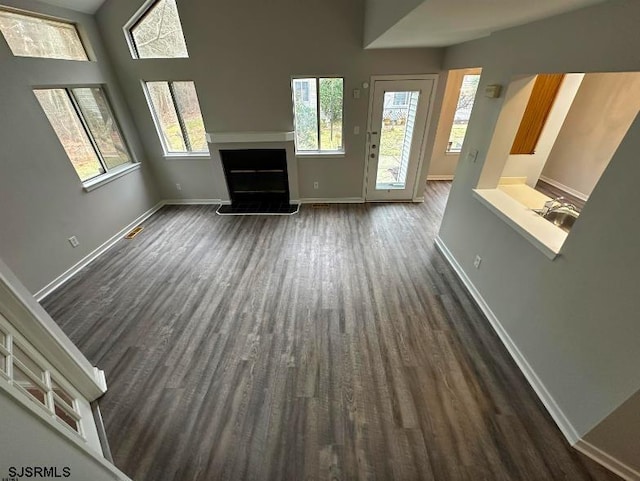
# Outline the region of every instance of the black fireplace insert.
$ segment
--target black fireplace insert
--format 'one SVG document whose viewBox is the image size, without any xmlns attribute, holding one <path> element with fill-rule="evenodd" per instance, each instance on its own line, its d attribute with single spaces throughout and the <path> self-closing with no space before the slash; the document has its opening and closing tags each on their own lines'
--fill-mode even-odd
<svg viewBox="0 0 640 481">
<path fill-rule="evenodd" d="M 242 149 L 238 150 L 220 150 L 222 163 L 231 201 L 231 206 L 221 206 L 217 213 L 226 214 L 290 214 L 297 211 L 297 205 L 290 205 L 290 197 L 285 149 Z"/>
</svg>

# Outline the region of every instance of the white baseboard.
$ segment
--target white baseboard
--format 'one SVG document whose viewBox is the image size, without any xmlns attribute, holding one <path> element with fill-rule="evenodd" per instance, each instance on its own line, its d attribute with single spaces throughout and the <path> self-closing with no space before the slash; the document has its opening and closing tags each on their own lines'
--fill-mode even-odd
<svg viewBox="0 0 640 481">
<path fill-rule="evenodd" d="M 581 438 L 576 430 L 555 401 L 517 346 L 506 331 L 479 292 L 439 236 L 435 239 L 435 245 L 456 273 L 489 321 L 508 351 L 567 440 L 573 447 L 600 464 L 628 481 L 640 481 L 640 473 Z"/>
<path fill-rule="evenodd" d="M 541 180 L 576 197 L 581 200 L 586 201 L 588 200 L 589 196 L 583 193 L 569 187 L 557 181 L 544 176 L 540 176 L 539 180 Z"/>
<path fill-rule="evenodd" d="M 412 199 L 412 202 L 417 203 L 423 203 L 425 201 L 425 197 L 423 196 L 419 197 L 417 197 Z"/>
<path fill-rule="evenodd" d="M 231 200 L 211 199 L 169 199 L 164 201 L 163 200 L 163 205 L 219 205 L 217 204 L 226 205 L 231 205 Z"/>
<path fill-rule="evenodd" d="M 427 181 L 451 181 L 454 179 L 454 175 L 428 175 L 427 177 Z"/>
<path fill-rule="evenodd" d="M 506 348 L 558 426 L 569 443 L 573 445 L 580 439 L 579 434 L 562 411 L 535 372 L 481 295 L 439 236 L 435 240 L 436 246 L 451 266 L 485 315 L 500 338 Z"/>
<path fill-rule="evenodd" d="M 360 197 L 345 197 L 341 198 L 301 198 L 298 202 L 302 204 L 319 203 L 365 203 L 364 199 Z"/>
<path fill-rule="evenodd" d="M 82 269 L 87 266 L 111 247 L 133 228 L 137 226 L 142 222 L 147 219 L 166 204 L 162 201 L 144 213 L 113 236 L 78 262 L 53 280 L 34 294 L 34 298 L 40 302 L 56 289 L 75 275 Z"/>
<path fill-rule="evenodd" d="M 611 456 L 590 443 L 581 439 L 572 446 L 576 449 L 624 479 L 630 481 L 636 481 L 640 480 L 640 472 L 630 467 Z"/>
</svg>

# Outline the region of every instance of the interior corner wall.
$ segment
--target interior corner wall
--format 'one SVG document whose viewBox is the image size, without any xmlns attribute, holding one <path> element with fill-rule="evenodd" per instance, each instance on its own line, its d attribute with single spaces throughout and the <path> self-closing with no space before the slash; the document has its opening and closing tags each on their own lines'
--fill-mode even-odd
<svg viewBox="0 0 640 481">
<path fill-rule="evenodd" d="M 91 16 L 29 0 L 4 0 L 2 4 L 76 22 L 95 55 L 95 61 L 90 62 L 14 57 L 4 39 L 0 35 L 0 103 L 2 110 L 0 117 L 0 163 L 2 167 L 0 178 L 0 257 L 33 294 L 66 271 L 159 201 L 137 133 L 113 75 L 94 22 Z M 32 91 L 36 87 L 104 84 L 124 135 L 136 158 L 143 162 L 142 167 L 90 192 L 85 191 L 63 148 Z M 75 234 L 81 245 L 74 250 L 66 239 Z"/>
<path fill-rule="evenodd" d="M 542 172 L 543 176 L 582 194 L 585 198 L 590 195 L 640 108 L 640 73 L 634 72 L 622 73 L 591 73 L 586 76 L 564 123 Z"/>
<path fill-rule="evenodd" d="M 366 0 L 365 14 L 364 41 L 364 47 L 368 46 L 398 22 L 425 1 L 423 0 L 395 0 L 392 2 L 385 0 Z"/>
<path fill-rule="evenodd" d="M 116 66 L 122 87 L 154 169 L 163 199 L 223 199 L 226 191 L 221 167 L 214 157 L 196 160 L 185 158 L 174 160 L 165 158 L 141 85 L 142 80 L 194 80 L 207 132 L 278 131 L 293 131 L 293 111 L 290 81 L 294 75 L 322 76 L 335 75 L 345 78 L 344 127 L 345 155 L 340 157 L 297 157 L 300 198 L 362 199 L 366 155 L 365 151 L 369 90 L 362 86 L 374 75 L 409 74 L 439 74 L 444 49 L 366 50 L 362 49 L 364 1 L 347 2 L 340 0 L 284 0 L 277 2 L 252 2 L 250 15 L 242 2 L 211 2 L 204 0 L 178 0 L 177 4 L 190 58 L 133 60 L 122 29 L 143 1 L 108 0 L 97 13 L 98 24 Z M 354 98 L 353 90 L 360 89 L 360 98 Z M 314 182 L 318 182 L 319 188 L 314 190 Z M 360 134 L 353 133 L 358 125 Z M 181 183 L 181 192 L 175 187 Z"/>
<path fill-rule="evenodd" d="M 640 149 L 640 117 L 636 119 L 602 176 L 556 259 L 551 261 L 501 219 L 474 198 L 473 193 L 487 158 L 487 153 L 504 100 L 478 97 L 469 127 L 462 155 L 470 148 L 479 149 L 478 162 L 459 164 L 444 215 L 439 236 L 488 307 L 493 313 L 579 438 L 583 436 L 640 389 L 640 352 L 636 343 L 640 336 L 640 325 L 637 321 L 637 277 L 640 270 L 640 252 L 637 248 L 640 224 L 628 220 L 636 218 L 640 197 L 637 181 L 640 175 L 637 153 Z M 515 76 L 540 73 L 630 71 L 636 70 L 640 36 L 637 21 L 640 16 L 640 3 L 632 0 L 618 0 L 597 5 L 493 34 L 489 37 L 448 48 L 444 68 L 451 69 L 480 66 L 484 69 L 479 90 L 490 84 L 507 85 Z M 629 426 L 628 439 L 640 440 L 640 425 Z M 483 258 L 481 269 L 473 268 L 475 254 Z M 610 455 L 622 460 L 624 453 L 608 451 Z"/>
</svg>

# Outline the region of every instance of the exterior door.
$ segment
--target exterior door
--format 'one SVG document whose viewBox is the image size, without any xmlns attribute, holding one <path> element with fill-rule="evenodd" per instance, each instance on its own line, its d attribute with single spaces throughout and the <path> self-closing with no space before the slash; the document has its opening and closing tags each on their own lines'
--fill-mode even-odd
<svg viewBox="0 0 640 481">
<path fill-rule="evenodd" d="M 434 79 L 421 79 L 419 80 L 374 80 L 372 86 L 368 128 L 366 193 L 365 197 L 367 201 L 377 201 L 410 200 L 414 198 L 417 177 L 420 163 L 426 124 L 431 108 Z"/>
</svg>

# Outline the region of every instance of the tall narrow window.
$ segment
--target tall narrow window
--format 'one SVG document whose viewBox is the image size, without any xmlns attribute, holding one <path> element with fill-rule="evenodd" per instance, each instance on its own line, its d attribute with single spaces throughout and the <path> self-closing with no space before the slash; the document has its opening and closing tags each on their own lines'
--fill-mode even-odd
<svg viewBox="0 0 640 481">
<path fill-rule="evenodd" d="M 42 89 L 33 90 L 36 96 L 67 154 L 80 179 L 84 181 L 94 178 L 124 164 L 131 163 L 132 160 L 103 90 L 98 87 L 82 87 L 84 88 Z"/>
<path fill-rule="evenodd" d="M 474 75 L 464 75 L 457 104 L 453 122 L 446 151 L 452 153 L 457 153 L 461 151 L 468 125 L 469 120 L 473 106 L 480 78 L 480 75 L 472 74 Z"/>
<path fill-rule="evenodd" d="M 146 82 L 146 89 L 150 106 L 163 147 L 166 154 L 196 153 L 208 153 L 208 149 L 204 125 L 194 83 L 190 81 L 163 81 L 159 82 Z"/>
<path fill-rule="evenodd" d="M 71 23 L 46 18 L 39 16 L 0 9 L 0 29 L 14 56 L 34 57 L 86 61 L 88 57 L 75 25 Z"/>
<path fill-rule="evenodd" d="M 134 58 L 185 58 L 189 57 L 178 11 L 175 0 L 157 0 L 132 21 L 128 30 Z"/>
<path fill-rule="evenodd" d="M 292 82 L 296 146 L 297 152 L 340 152 L 344 151 L 343 138 L 343 78 L 295 78 Z"/>
</svg>

